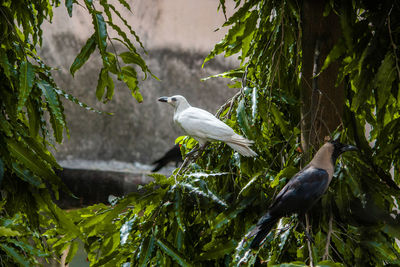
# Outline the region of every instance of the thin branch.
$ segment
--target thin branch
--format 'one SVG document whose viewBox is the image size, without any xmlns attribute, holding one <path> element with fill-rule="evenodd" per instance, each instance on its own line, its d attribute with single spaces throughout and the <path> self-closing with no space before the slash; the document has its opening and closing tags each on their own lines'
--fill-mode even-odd
<svg viewBox="0 0 400 267">
<path fill-rule="evenodd" d="M 333 225 L 333 215 L 331 210 L 330 215 L 329 222 L 328 227 L 329 225 L 326 241 L 325 252 L 322 259 L 325 260 L 327 260 L 329 256 L 329 250 L 331 239 L 331 235 L 333 231 L 332 227 Z"/>
<path fill-rule="evenodd" d="M 314 262 L 313 257 L 311 241 L 310 241 L 308 237 L 307 239 L 307 243 L 309 252 L 310 266 L 310 267 L 314 267 Z M 309 223 L 308 213 L 305 214 L 306 226 L 306 232 L 310 233 L 310 229 L 311 227 Z"/>
</svg>

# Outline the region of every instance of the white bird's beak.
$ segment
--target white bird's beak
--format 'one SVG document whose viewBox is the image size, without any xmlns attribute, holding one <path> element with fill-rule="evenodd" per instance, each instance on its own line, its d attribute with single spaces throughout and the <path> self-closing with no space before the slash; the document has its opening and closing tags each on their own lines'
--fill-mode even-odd
<svg viewBox="0 0 400 267">
<path fill-rule="evenodd" d="M 167 97 L 161 97 L 157 99 L 159 100 L 157 101 L 164 102 L 170 102 L 168 100 L 170 99 Z"/>
</svg>

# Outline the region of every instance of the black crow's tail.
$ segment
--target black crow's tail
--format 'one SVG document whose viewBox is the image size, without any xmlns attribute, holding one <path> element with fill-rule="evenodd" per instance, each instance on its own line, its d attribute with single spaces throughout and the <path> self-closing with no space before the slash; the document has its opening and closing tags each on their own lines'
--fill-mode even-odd
<svg viewBox="0 0 400 267">
<path fill-rule="evenodd" d="M 268 234 L 279 219 L 279 217 L 276 217 L 272 216 L 268 213 L 267 213 L 260 219 L 256 226 L 251 232 L 249 236 L 255 236 L 250 245 L 251 250 L 252 249 L 257 249 L 262 241 Z"/>
<path fill-rule="evenodd" d="M 154 164 L 152 165 L 157 164 L 155 168 L 151 171 L 154 172 L 156 172 L 166 165 L 167 164 L 169 163 L 169 160 L 163 157 L 164 158 L 160 158 L 160 159 L 155 161 L 151 164 Z"/>
<path fill-rule="evenodd" d="M 154 172 L 155 172 L 159 170 L 170 162 L 173 161 L 178 162 L 182 161 L 182 157 L 179 144 L 176 144 L 169 150 L 159 159 L 153 162 L 152 165 L 157 164 L 157 166 L 151 171 Z"/>
</svg>

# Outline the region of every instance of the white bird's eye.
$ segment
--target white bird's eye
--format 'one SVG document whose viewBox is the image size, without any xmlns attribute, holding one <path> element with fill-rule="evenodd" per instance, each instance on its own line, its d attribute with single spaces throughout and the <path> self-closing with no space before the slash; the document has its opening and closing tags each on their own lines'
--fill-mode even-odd
<svg viewBox="0 0 400 267">
<path fill-rule="evenodd" d="M 172 97 L 171 99 L 172 101 L 176 101 L 178 100 L 174 97 Z"/>
</svg>

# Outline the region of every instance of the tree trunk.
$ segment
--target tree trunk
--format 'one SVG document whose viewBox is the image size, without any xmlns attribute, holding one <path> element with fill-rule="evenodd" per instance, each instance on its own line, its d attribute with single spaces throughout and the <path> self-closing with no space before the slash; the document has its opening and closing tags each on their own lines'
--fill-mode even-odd
<svg viewBox="0 0 400 267">
<path fill-rule="evenodd" d="M 344 88 L 343 83 L 335 86 L 340 63 L 334 62 L 322 73 L 317 77 L 313 77 L 320 71 L 326 57 L 341 35 L 341 28 L 339 18 L 332 10 L 326 17 L 323 14 L 327 1 L 317 0 L 304 0 L 302 8 L 302 72 L 301 95 L 302 104 L 301 113 L 302 117 L 301 128 L 301 140 L 303 151 L 308 155 L 312 155 L 313 150 L 317 150 L 324 141 L 325 136 L 329 136 L 341 123 L 341 117 L 343 112 L 344 98 Z"/>
</svg>

